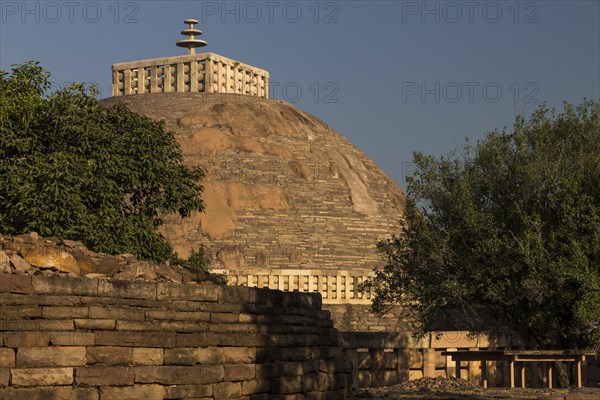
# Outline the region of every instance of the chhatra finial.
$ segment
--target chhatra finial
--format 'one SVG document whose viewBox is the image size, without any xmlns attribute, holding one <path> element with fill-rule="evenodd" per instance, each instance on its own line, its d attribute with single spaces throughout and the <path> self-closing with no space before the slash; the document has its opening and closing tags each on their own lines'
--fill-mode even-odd
<svg viewBox="0 0 600 400">
<path fill-rule="evenodd" d="M 195 38 L 195 35 L 201 35 L 203 32 L 193 27 L 200 22 L 195 19 L 187 19 L 183 22 L 189 26 L 189 27 L 181 32 L 182 35 L 187 35 L 188 39 L 184 39 L 177 42 L 177 46 L 184 47 L 188 49 L 188 55 L 195 55 L 195 48 L 199 47 L 203 47 L 207 45 L 206 41 Z"/>
</svg>

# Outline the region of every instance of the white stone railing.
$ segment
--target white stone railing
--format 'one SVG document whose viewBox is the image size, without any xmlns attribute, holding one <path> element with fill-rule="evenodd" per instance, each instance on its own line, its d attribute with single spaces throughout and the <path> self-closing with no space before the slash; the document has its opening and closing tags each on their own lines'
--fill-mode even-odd
<svg viewBox="0 0 600 400">
<path fill-rule="evenodd" d="M 227 284 L 274 289 L 285 291 L 312 292 L 317 292 L 321 293 L 324 304 L 371 304 L 371 294 L 358 292 L 358 286 L 373 275 L 369 272 L 361 271 L 343 271 L 288 269 L 268 269 L 262 270 L 254 269 L 246 271 L 212 270 L 212 272 L 225 274 L 227 278 Z"/>
<path fill-rule="evenodd" d="M 269 72 L 264 70 L 247 65 L 213 53 L 202 53 L 202 54 L 153 59 L 114 64 L 112 68 L 112 96 L 121 96 L 150 93 L 191 92 L 220 93 L 231 93 L 269 98 Z"/>
</svg>

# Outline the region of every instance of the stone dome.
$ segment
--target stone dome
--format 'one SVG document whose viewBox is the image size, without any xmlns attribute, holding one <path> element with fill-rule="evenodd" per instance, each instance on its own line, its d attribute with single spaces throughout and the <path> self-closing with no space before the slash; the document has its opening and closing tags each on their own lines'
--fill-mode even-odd
<svg viewBox="0 0 600 400">
<path fill-rule="evenodd" d="M 233 94 L 179 93 L 161 93 L 119 97 L 104 100 L 105 105 L 122 100 L 132 111 L 166 121 L 167 128 L 175 133 L 187 163 L 205 167 L 207 174 L 203 186 L 206 211 L 184 219 L 174 216 L 167 217 L 162 232 L 182 258 L 203 244 L 213 268 L 239 272 L 256 269 L 331 269 L 351 271 L 369 271 L 382 262 L 376 251 L 376 242 L 398 232 L 403 213 L 405 196 L 399 187 L 356 147 L 322 121 L 286 102 Z"/>
</svg>

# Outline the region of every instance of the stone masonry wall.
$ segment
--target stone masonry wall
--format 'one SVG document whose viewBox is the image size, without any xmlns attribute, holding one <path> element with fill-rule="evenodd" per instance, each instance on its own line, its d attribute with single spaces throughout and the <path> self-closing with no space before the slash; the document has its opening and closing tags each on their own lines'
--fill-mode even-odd
<svg viewBox="0 0 600 400">
<path fill-rule="evenodd" d="M 145 282 L 0 274 L 0 399 L 22 400 L 51 399 L 119 400 L 134 399 L 344 399 L 351 382 L 350 363 L 343 353 L 341 337 L 333 325 L 329 312 L 321 310 L 321 295 L 282 292 L 262 289 L 191 283 Z"/>
</svg>

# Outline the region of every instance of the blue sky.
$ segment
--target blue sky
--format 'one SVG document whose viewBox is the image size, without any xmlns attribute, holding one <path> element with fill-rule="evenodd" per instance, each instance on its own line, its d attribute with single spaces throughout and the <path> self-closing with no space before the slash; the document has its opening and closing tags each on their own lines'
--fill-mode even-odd
<svg viewBox="0 0 600 400">
<path fill-rule="evenodd" d="M 404 176 L 411 171 L 412 150 L 439 155 L 451 151 L 467 137 L 480 139 L 486 131 L 512 125 L 516 113 L 530 114 L 543 100 L 550 106 L 561 107 L 563 100 L 578 104 L 584 97 L 600 99 L 600 1 L 230 1 L 12 1 L 0 0 L 0 69 L 8 70 L 12 64 L 35 59 L 53 73 L 52 80 L 57 87 L 73 81 L 98 82 L 104 97 L 110 95 L 111 63 L 184 54 L 185 50 L 175 47 L 185 18 L 198 18 L 208 44 L 205 49 L 270 71 L 273 97 L 291 102 L 322 119 L 358 146 L 404 188 Z"/>
</svg>

